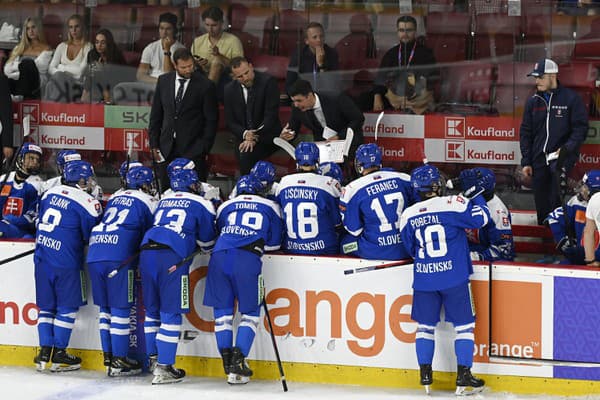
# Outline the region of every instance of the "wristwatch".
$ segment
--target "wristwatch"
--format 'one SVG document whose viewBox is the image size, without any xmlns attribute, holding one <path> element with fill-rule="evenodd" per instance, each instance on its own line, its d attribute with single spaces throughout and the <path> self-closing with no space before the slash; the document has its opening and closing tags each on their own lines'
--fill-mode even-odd
<svg viewBox="0 0 600 400">
<path fill-rule="evenodd" d="M 164 51 L 164 55 L 166 56 L 170 56 L 173 54 L 169 51 L 165 52 Z"/>
</svg>

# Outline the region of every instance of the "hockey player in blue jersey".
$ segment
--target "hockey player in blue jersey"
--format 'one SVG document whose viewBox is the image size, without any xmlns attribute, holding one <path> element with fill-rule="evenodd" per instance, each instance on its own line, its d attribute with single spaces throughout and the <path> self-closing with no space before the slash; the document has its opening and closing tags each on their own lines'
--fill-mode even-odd
<svg viewBox="0 0 600 400">
<path fill-rule="evenodd" d="M 285 176 L 281 179 L 277 188 L 276 197 L 283 211 L 284 220 L 286 224 L 285 237 L 283 243 L 283 248 L 286 252 L 296 254 L 327 255 L 339 254 L 339 246 L 338 229 L 341 224 L 341 218 L 339 212 L 339 199 L 341 192 L 341 187 L 339 182 L 331 177 L 320 175 L 318 170 L 319 158 L 319 150 L 315 143 L 309 142 L 300 142 L 295 150 L 295 155 L 298 173 Z"/>
<path fill-rule="evenodd" d="M 129 317 L 131 308 L 135 302 L 134 293 L 135 274 L 137 263 L 135 259 L 144 233 L 152 226 L 153 214 L 157 202 L 152 195 L 154 179 L 152 170 L 144 166 L 132 167 L 130 163 L 126 178 L 126 188 L 110 198 L 107 204 L 102 221 L 92 229 L 87 260 L 92 287 L 94 303 L 99 306 L 99 327 L 101 343 L 104 354 L 104 362 L 108 376 L 132 375 L 141 372 L 141 363 L 127 357 L 129 346 Z M 115 276 L 108 276 L 115 269 L 119 269 Z M 120 263 L 128 261 L 126 265 L 122 268 Z"/>
<path fill-rule="evenodd" d="M 259 322 L 260 308 L 263 300 L 262 263 L 261 257 L 264 251 L 278 250 L 281 244 L 283 225 L 279 204 L 263 197 L 264 187 L 255 176 L 247 175 L 240 178 L 236 186 L 238 196 L 222 204 L 217 211 L 217 226 L 220 233 L 209 262 L 204 300 L 205 305 L 214 307 L 215 333 L 218 348 L 223 360 L 224 371 L 230 384 L 247 383 L 252 373 L 246 361 L 252 345 Z M 238 327 L 234 347 L 233 340 L 233 327 L 234 305 L 237 298 L 237 310 L 241 313 L 241 321 Z"/>
<path fill-rule="evenodd" d="M 216 187 L 205 182 L 198 182 L 201 186 L 201 192 L 203 197 L 207 200 L 211 201 L 216 210 L 222 202 L 220 195 L 220 189 Z M 194 161 L 189 159 L 183 158 L 177 158 L 171 161 L 167 167 L 167 175 L 170 179 L 174 172 L 180 169 L 195 169 L 195 165 Z M 170 188 L 164 191 L 163 195 L 166 196 L 172 193 L 173 189 Z"/>
<path fill-rule="evenodd" d="M 566 259 L 561 263 L 566 263 L 574 265 L 585 265 L 584 258 L 583 234 L 586 221 L 586 211 L 589 199 L 596 193 L 600 191 L 600 170 L 590 170 L 583 177 L 575 195 L 567 202 L 566 207 L 567 211 L 565 216 L 562 206 L 557 208 L 549 214 L 545 221 L 551 230 L 558 249 Z M 600 248 L 595 249 L 596 259 L 600 260 Z"/>
<path fill-rule="evenodd" d="M 378 146 L 373 143 L 360 145 L 356 152 L 355 167 L 360 177 L 345 186 L 340 202 L 340 208 L 343 224 L 347 232 L 341 239 L 341 249 L 343 254 L 356 256 L 367 259 L 373 259 L 396 260 L 408 258 L 409 254 L 405 248 L 400 235 L 400 217 L 404 209 L 413 203 L 413 195 L 409 175 L 395 171 L 381 170 L 382 164 L 382 153 Z"/>
<path fill-rule="evenodd" d="M 170 184 L 173 192 L 162 197 L 157 206 L 154 216 L 154 224 L 146 233 L 142 241 L 139 265 L 142 280 L 143 300 L 146 312 L 144 325 L 147 353 L 150 358 L 150 365 L 154 375 L 152 384 L 161 384 L 179 382 L 185 377 L 185 371 L 174 367 L 178 338 L 182 323 L 182 314 L 190 312 L 189 269 L 192 260 L 177 265 L 195 251 L 197 244 L 203 250 L 208 251 L 212 249 L 216 237 L 215 224 L 215 212 L 213 204 L 201 196 L 201 184 L 195 169 L 180 169 L 171 173 Z"/>
<path fill-rule="evenodd" d="M 124 191 L 128 190 L 127 183 L 126 179 L 128 171 L 134 168 L 143 166 L 142 162 L 136 161 L 127 161 L 127 160 L 123 162 L 119 168 L 120 184 L 119 189 L 113 193 L 113 196 L 119 194 Z M 153 186 L 154 193 L 157 189 Z"/>
<path fill-rule="evenodd" d="M 62 178 L 64 170 L 65 165 L 69 162 L 82 160 L 81 154 L 74 150 L 70 149 L 60 150 L 56 155 L 55 159 L 58 175 L 43 182 L 42 187 L 42 194 L 51 188 L 62 184 Z M 96 181 L 94 188 L 92 193 L 91 193 L 94 198 L 101 202 L 103 201 L 103 191 Z"/>
<path fill-rule="evenodd" d="M 420 201 L 404 210 L 400 222 L 401 233 L 406 248 L 414 259 L 412 319 L 418 323 L 416 338 L 416 353 L 420 368 L 421 384 L 425 386 L 427 393 L 432 382 L 432 362 L 434 354 L 434 330 L 440 319 L 441 306 L 444 306 L 446 321 L 451 322 L 456 330 L 455 349 L 457 361 L 457 395 L 483 389 L 484 381 L 472 376 L 470 370 L 473 360 L 475 316 L 470 287 L 469 276 L 473 271 L 465 229 L 481 228 L 487 224 L 490 218 L 484 198 L 480 195 L 485 191 L 482 187 L 474 186 L 466 190 L 464 195 L 452 196 L 443 196 L 444 182 L 438 169 L 430 165 L 425 165 L 412 170 L 411 183 Z"/>
<path fill-rule="evenodd" d="M 507 207 L 498 196 L 494 193 L 496 180 L 494 173 L 490 169 L 482 167 L 462 170 L 459 176 L 460 187 L 464 190 L 468 189 L 474 186 L 478 186 L 484 188 L 483 196 L 486 201 L 491 217 L 490 221 L 482 229 L 467 229 L 471 260 L 476 261 L 512 261 L 515 257 L 512 227 L 512 217 Z"/>
<path fill-rule="evenodd" d="M 319 164 L 319 173 L 322 175 L 328 176 L 335 179 L 342 185 L 344 184 L 344 177 L 343 172 L 339 165 L 333 162 L 325 162 Z"/>
<path fill-rule="evenodd" d="M 0 192 L 0 207 L 2 211 L 2 218 L 0 222 L 0 238 L 6 239 L 11 238 L 33 238 L 35 234 L 35 221 L 38 215 L 38 205 L 41 192 L 41 181 L 30 179 L 40 173 L 42 152 L 40 147 L 32 143 L 24 143 L 16 157 L 15 172 L 10 172 L 5 182 L 5 174 L 0 177 L 0 182 L 4 182 L 3 186 Z"/>
<path fill-rule="evenodd" d="M 45 370 L 47 362 L 52 361 L 51 371 L 68 371 L 80 368 L 81 358 L 70 354 L 66 351 L 79 307 L 85 304 L 86 296 L 84 273 L 84 249 L 87 243 L 92 229 L 100 220 L 102 211 L 100 203 L 90 195 L 95 181 L 92 165 L 84 161 L 72 161 L 64 169 L 63 184 L 46 191 L 40 202 L 40 217 L 37 231 L 34 257 L 36 293 L 36 303 L 39 308 L 38 327 L 40 350 L 34 360 L 39 371 Z"/>
<path fill-rule="evenodd" d="M 263 185 L 264 189 L 265 197 L 273 201 L 277 201 L 275 194 L 279 183 L 275 182 L 276 173 L 274 165 L 271 162 L 259 160 L 251 169 L 249 174 L 259 179 Z M 234 199 L 237 195 L 236 188 L 234 187 L 229 196 L 229 199 Z"/>
</svg>

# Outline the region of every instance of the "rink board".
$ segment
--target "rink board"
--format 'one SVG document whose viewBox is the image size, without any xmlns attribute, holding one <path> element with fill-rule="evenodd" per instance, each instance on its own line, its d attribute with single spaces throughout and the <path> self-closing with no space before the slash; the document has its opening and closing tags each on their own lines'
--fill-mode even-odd
<svg viewBox="0 0 600 400">
<path fill-rule="evenodd" d="M 345 270 L 386 263 L 348 258 L 266 255 L 264 259 L 264 274 L 267 298 L 281 357 L 289 380 L 389 386 L 416 386 L 418 369 L 414 348 L 416 324 L 410 319 L 411 304 L 412 265 L 346 275 Z M 500 263 L 492 265 L 490 286 L 490 265 L 481 263 L 476 265 L 472 285 L 477 312 L 476 343 L 474 372 L 488 377 L 488 384 L 494 389 L 526 392 L 571 393 L 600 393 L 600 367 L 589 366 L 600 361 L 600 271 L 589 269 L 570 269 L 530 264 Z M 0 360 L 9 365 L 30 365 L 37 339 L 33 259 L 31 255 L 0 267 Z M 190 277 L 193 309 L 184 319 L 177 360 L 192 374 L 218 376 L 222 373 L 214 336 L 212 310 L 202 305 L 208 256 L 195 258 Z M 84 367 L 99 369 L 100 363 L 97 310 L 89 297 L 89 304 L 80 310 L 69 346 L 86 356 Z M 436 380 L 451 387 L 455 365 L 453 345 L 454 331 L 450 324 L 441 321 L 436 332 L 435 372 Z M 258 378 L 277 378 L 273 349 L 264 317 L 249 357 Z M 143 312 L 140 306 L 132 315 L 132 326 L 138 326 L 130 338 L 131 349 L 144 353 Z M 33 248 L 31 242 L 0 242 L 0 253 L 3 259 Z M 582 367 L 548 365 L 535 359 L 587 363 Z M 523 363 L 489 357 L 490 348 L 495 356 L 524 358 Z"/>
</svg>

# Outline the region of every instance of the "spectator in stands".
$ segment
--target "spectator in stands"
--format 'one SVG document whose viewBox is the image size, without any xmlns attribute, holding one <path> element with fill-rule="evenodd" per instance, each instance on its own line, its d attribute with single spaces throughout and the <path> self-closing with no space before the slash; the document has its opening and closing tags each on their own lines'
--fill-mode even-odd
<svg viewBox="0 0 600 400">
<path fill-rule="evenodd" d="M 14 95 L 19 95 L 26 99 L 39 99 L 41 96 L 41 89 L 46 84 L 49 65 L 52 58 L 52 51 L 50 47 L 46 42 L 43 35 L 42 26 L 38 18 L 27 17 L 23 23 L 21 39 L 12 51 L 4 67 L 4 73 L 10 80 L 10 93 Z"/>
<path fill-rule="evenodd" d="M 593 195 L 600 191 L 600 170 L 591 170 L 586 173 L 578 187 L 577 194 L 572 197 L 566 204 L 566 213 L 562 206 L 557 208 L 549 214 L 546 220 L 552 232 L 554 239 L 557 244 L 556 248 L 562 253 L 565 258 L 562 264 L 583 265 L 585 256 L 583 239 L 586 222 L 585 214 L 588 206 L 588 202 Z M 596 249 L 594 259 L 600 259 L 600 249 Z"/>
<path fill-rule="evenodd" d="M 0 74 L 0 139 L 2 150 L 1 159 L 2 157 L 2 169 L 10 163 L 14 152 L 13 145 L 13 130 L 12 99 L 10 95 L 9 84 L 8 78 Z"/>
<path fill-rule="evenodd" d="M 349 162 L 346 169 L 353 165 L 354 155 L 357 147 L 364 142 L 362 128 L 364 121 L 364 115 L 350 97 L 343 93 L 315 92 L 309 82 L 304 80 L 297 80 L 291 87 L 289 93 L 293 106 L 290 120 L 281 131 L 280 137 L 287 141 L 293 141 L 302 124 L 311 130 L 315 141 L 345 139 L 348 127 L 354 131 L 354 136 L 349 154 Z M 347 176 L 356 176 L 351 172 L 347 172 Z"/>
<path fill-rule="evenodd" d="M 67 20 L 68 32 L 68 37 L 67 41 L 60 43 L 56 49 L 49 67 L 50 79 L 46 86 L 45 99 L 60 102 L 72 102 L 80 98 L 82 91 L 82 77 L 87 65 L 87 55 L 93 45 L 87 41 L 86 37 L 84 21 L 80 15 L 74 14 Z"/>
<path fill-rule="evenodd" d="M 159 16 L 159 39 L 149 44 L 144 48 L 138 68 L 136 76 L 138 81 L 155 84 L 159 76 L 163 74 L 174 70 L 174 64 L 172 58 L 172 54 L 179 48 L 186 47 L 175 39 L 177 31 L 177 16 L 172 13 L 164 13 Z"/>
<path fill-rule="evenodd" d="M 592 15 L 596 15 L 600 14 L 600 2 L 597 0 L 564 0 L 559 2 L 557 6 L 557 13 L 578 16 Z"/>
<path fill-rule="evenodd" d="M 315 90 L 332 90 L 336 87 L 335 80 L 331 74 L 321 74 L 328 71 L 334 71 L 339 69 L 339 61 L 337 51 L 329 46 L 325 42 L 325 33 L 322 25 L 317 22 L 310 22 L 307 26 L 305 33 L 304 46 L 300 47 L 291 55 L 286 78 L 286 91 L 289 92 L 292 84 L 299 79 L 304 79 L 310 82 Z"/>
<path fill-rule="evenodd" d="M 279 91 L 276 79 L 266 73 L 255 71 L 253 65 L 245 57 L 236 57 L 231 60 L 231 68 L 234 81 L 227 84 L 225 88 L 224 107 L 226 125 L 236 138 L 236 151 L 241 175 L 247 175 L 256 162 L 270 156 L 276 149 L 273 143 L 273 138 L 279 135 L 281 128 L 279 117 Z"/>
<path fill-rule="evenodd" d="M 562 175 L 564 180 L 579 157 L 579 148 L 584 141 L 588 130 L 588 115 L 581 97 L 575 92 L 561 85 L 557 78 L 558 66 L 552 59 L 543 59 L 536 63 L 532 72 L 527 75 L 535 78 L 537 92 L 527 100 L 520 129 L 520 145 L 522 156 L 521 165 L 524 176 L 531 177 L 537 214 L 538 224 L 542 224 L 550 212 L 560 205 L 559 181 L 558 176 Z"/>
<path fill-rule="evenodd" d="M 109 105 L 112 101 L 112 88 L 118 83 L 126 79 L 123 75 L 125 70 L 117 67 L 125 65 L 125 59 L 122 52 L 115 43 L 112 33 L 106 29 L 101 29 L 96 33 L 94 47 L 88 54 L 87 61 L 87 69 L 84 78 L 84 88 L 82 96 L 82 102 L 103 102 Z"/>
<path fill-rule="evenodd" d="M 365 96 L 360 102 L 364 109 L 376 111 L 389 110 L 397 110 L 417 114 L 421 114 L 434 109 L 433 85 L 439 74 L 433 52 L 416 38 L 417 24 L 415 17 L 405 15 L 397 18 L 397 32 L 400 43 L 386 52 L 383 57 L 376 77 L 373 91 Z"/>
<path fill-rule="evenodd" d="M 241 41 L 234 35 L 223 31 L 223 13 L 221 9 L 213 6 L 209 8 L 202 13 L 202 17 L 207 33 L 195 38 L 191 47 L 191 51 L 198 65 L 217 86 L 217 91 L 219 98 L 222 98 L 224 87 L 230 78 L 226 72 L 230 64 L 231 59 L 244 55 Z"/>
</svg>

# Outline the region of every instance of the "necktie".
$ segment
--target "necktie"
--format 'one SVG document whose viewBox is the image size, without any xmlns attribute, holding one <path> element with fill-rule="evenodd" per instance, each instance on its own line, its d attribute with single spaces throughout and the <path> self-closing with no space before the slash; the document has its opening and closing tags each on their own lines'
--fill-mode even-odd
<svg viewBox="0 0 600 400">
<path fill-rule="evenodd" d="M 311 125 L 312 131 L 313 129 L 313 134 L 318 137 L 322 136 L 323 131 L 323 127 L 319 121 L 315 114 L 314 109 L 310 109 L 306 111 L 306 112 Z"/>
<path fill-rule="evenodd" d="M 252 116 L 253 106 L 254 101 L 253 88 L 251 87 L 246 87 L 247 92 L 246 107 L 245 112 L 246 110 L 246 125 L 247 129 L 253 129 L 254 125 Z"/>
<path fill-rule="evenodd" d="M 178 91 L 177 91 L 175 99 L 175 106 L 176 110 L 178 110 L 182 100 L 184 92 L 184 90 L 186 79 L 180 78 L 179 80 L 178 78 L 179 84 Z"/>
</svg>

